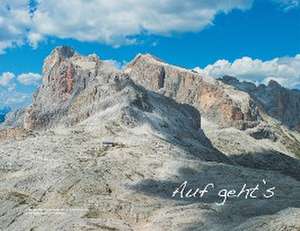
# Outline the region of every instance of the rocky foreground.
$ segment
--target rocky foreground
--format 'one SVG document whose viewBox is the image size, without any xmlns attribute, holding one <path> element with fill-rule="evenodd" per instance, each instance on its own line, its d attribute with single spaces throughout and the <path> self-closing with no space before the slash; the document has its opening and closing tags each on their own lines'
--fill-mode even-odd
<svg viewBox="0 0 300 231">
<path fill-rule="evenodd" d="M 0 230 L 300 230 L 300 163 L 299 159 L 300 147 L 299 127 L 300 123 L 300 92 L 285 89 L 276 83 L 258 87 L 245 83 L 241 83 L 229 76 L 220 80 L 204 77 L 192 71 L 169 65 L 150 55 L 139 55 L 123 70 L 117 70 L 113 66 L 94 55 L 83 57 L 66 46 L 55 49 L 45 61 L 43 82 L 34 97 L 31 107 L 9 114 L 0 132 Z"/>
</svg>

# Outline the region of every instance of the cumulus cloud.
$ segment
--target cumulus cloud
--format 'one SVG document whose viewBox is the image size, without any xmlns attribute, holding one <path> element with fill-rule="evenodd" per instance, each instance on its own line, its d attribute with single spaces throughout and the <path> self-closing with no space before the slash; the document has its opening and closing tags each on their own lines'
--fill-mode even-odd
<svg viewBox="0 0 300 231">
<path fill-rule="evenodd" d="M 114 69 L 122 70 L 128 63 L 128 62 L 124 60 L 121 62 L 116 60 L 110 59 L 108 60 L 104 60 L 105 63 L 111 65 L 111 68 Z"/>
<path fill-rule="evenodd" d="M 109 44 L 116 46 L 124 44 L 129 44 L 137 42 L 137 35 L 144 34 L 169 35 L 174 33 L 193 32 L 197 32 L 208 26 L 213 24 L 214 17 L 220 13 L 227 13 L 234 9 L 245 10 L 250 9 L 254 0 L 175 0 L 162 0 L 158 1 L 140 0 L 72 0 L 2 0 L 0 7 L 0 53 L 3 53 L 6 48 L 21 45 L 27 42 L 33 47 L 37 47 L 40 42 L 48 37 L 69 38 L 75 39 L 81 41 L 92 41 Z M 286 9 L 293 8 L 299 6 L 299 0 L 269 0 L 279 3 Z"/>
<path fill-rule="evenodd" d="M 24 43 L 26 39 L 27 30 L 31 25 L 31 21 L 28 9 L 28 0 L 2 0 L 0 6 L 0 54 L 3 53 L 6 48 L 12 47 L 20 45 Z"/>
<path fill-rule="evenodd" d="M 278 82 L 282 85 L 289 88 L 300 88 L 300 54 L 293 57 L 285 57 L 275 58 L 271 60 L 264 61 L 257 59 L 253 59 L 249 57 L 244 57 L 231 62 L 227 60 L 218 60 L 213 64 L 209 65 L 202 69 L 198 67 L 194 69 L 201 74 L 211 76 L 217 78 L 221 77 L 225 75 L 229 75 L 234 76 L 241 80 L 251 81 L 257 84 L 262 83 L 267 84 L 270 80 L 274 80 Z"/>
<path fill-rule="evenodd" d="M 93 41 L 118 46 L 118 45 L 135 43 L 137 39 L 136 36 L 142 34 L 170 35 L 173 33 L 194 32 L 199 31 L 208 26 L 213 24 L 214 17 L 220 13 L 227 13 L 234 9 L 245 10 L 250 9 L 254 0 L 184 0 L 162 0 L 158 1 L 138 0 L 71 0 L 2 0 L 0 7 L 0 54 L 4 52 L 6 48 L 21 45 L 27 42 L 33 47 L 37 47 L 39 42 L 51 36 L 61 38 L 70 38 L 82 41 Z M 270 0 L 278 3 L 282 5 L 284 9 L 290 9 L 300 6 L 300 0 Z"/>
<path fill-rule="evenodd" d="M 5 72 L 4 74 L 3 72 L 1 76 L 0 74 L 0 86 L 7 87 L 11 84 L 11 82 L 15 77 L 15 75 L 13 73 L 9 72 Z"/>
<path fill-rule="evenodd" d="M 36 86 L 40 83 L 41 79 L 41 75 L 36 73 L 25 73 L 18 75 L 15 74 L 10 72 L 5 72 L 1 74 L 0 75 L 0 106 L 6 105 L 12 107 L 13 109 L 25 106 L 26 105 L 30 104 L 32 96 L 32 94 L 30 90 L 25 92 L 22 92 L 18 90 L 21 85 L 23 85 L 23 88 L 27 86 L 32 86 L 28 89 L 32 89 L 32 87 Z"/>
<path fill-rule="evenodd" d="M 2 0 L 0 7 L 0 52 L 3 52 L 6 48 L 24 44 L 24 42 L 28 42 L 35 48 L 40 41 L 50 36 L 61 38 L 72 38 L 81 41 L 94 41 L 117 46 L 118 45 L 134 43 L 137 42 L 135 36 L 142 34 L 151 34 L 168 35 L 178 32 L 184 32 L 199 31 L 205 27 L 212 24 L 215 16 L 219 13 L 227 13 L 234 9 L 246 10 L 250 8 L 253 0 L 187 0 L 183 1 L 179 0 L 163 0 L 159 1 L 137 0 L 112 0 L 108 1 L 104 0 L 38 0 L 34 1 L 26 0 Z M 33 1 L 35 4 L 33 8 Z"/>
<path fill-rule="evenodd" d="M 244 10 L 250 8 L 252 4 L 252 0 L 205 0 L 201 1 L 197 0 L 163 0 L 159 1 L 127 0 L 112 0 L 108 1 L 104 0 L 75 0 L 71 1 L 67 0 L 40 0 L 33 17 L 33 28 L 32 33 L 33 43 L 37 42 L 45 36 L 49 35 L 56 36 L 60 38 L 74 38 L 81 41 L 97 41 L 115 45 L 134 42 L 133 36 L 143 33 L 160 34 L 168 34 L 176 32 L 199 31 L 208 25 L 212 24 L 215 15 L 221 12 L 227 13 L 233 9 L 239 9 Z"/>
<path fill-rule="evenodd" d="M 42 77 L 41 75 L 36 73 L 33 73 L 29 72 L 31 73 L 26 73 L 20 74 L 17 78 L 17 79 L 21 84 L 26 85 L 39 85 L 40 81 L 41 81 Z"/>
<path fill-rule="evenodd" d="M 7 89 L 0 86 L 0 106 L 9 106 L 13 109 L 24 107 L 25 105 L 29 105 L 31 101 L 31 94 L 26 93 L 22 93 L 14 90 L 15 91 L 10 91 Z"/>
</svg>

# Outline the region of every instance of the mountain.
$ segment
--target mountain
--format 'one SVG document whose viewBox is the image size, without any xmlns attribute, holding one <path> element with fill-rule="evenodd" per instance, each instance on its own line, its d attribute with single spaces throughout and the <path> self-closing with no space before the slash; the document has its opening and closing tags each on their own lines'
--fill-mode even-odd
<svg viewBox="0 0 300 231">
<path fill-rule="evenodd" d="M 1 108 L 0 106 L 0 123 L 4 121 L 5 119 L 6 114 L 10 112 L 12 110 L 7 106 Z"/>
<path fill-rule="evenodd" d="M 225 83 L 233 86 L 240 90 L 245 91 L 251 95 L 259 104 L 268 115 L 279 121 L 283 124 L 292 129 L 300 131 L 300 118 L 299 114 L 300 110 L 300 90 L 295 89 L 293 90 L 287 89 L 281 86 L 280 84 L 273 80 L 271 80 L 267 86 L 263 84 L 257 86 L 254 84 L 246 81 L 240 82 L 236 78 L 229 76 L 224 76 L 221 81 Z"/>
<path fill-rule="evenodd" d="M 197 108 L 201 113 L 205 117 L 216 122 L 221 127 L 229 127 L 233 126 L 243 129 L 257 125 L 260 118 L 258 111 L 257 106 L 250 96 L 244 92 L 235 90 L 235 89 L 212 78 L 205 78 L 192 71 L 167 64 L 148 54 L 144 55 L 138 55 L 127 67 L 125 72 L 130 74 L 133 80 L 151 90 L 159 92 L 180 102 L 191 104 Z"/>
<path fill-rule="evenodd" d="M 31 106 L 9 117 L 0 131 L 0 168 L 1 176 L 0 199 L 0 229 L 7 230 L 62 230 L 296 230 L 300 228 L 299 218 L 300 214 L 300 162 L 296 153 L 300 146 L 300 135 L 294 127 L 287 126 L 265 109 L 260 101 L 247 91 L 222 81 L 204 77 L 192 71 L 170 65 L 150 55 L 139 55 L 123 70 L 118 70 L 95 55 L 82 56 L 69 47 L 58 47 L 46 58 L 43 69 L 43 82 L 34 96 Z M 187 180 L 186 192 L 190 189 L 202 188 L 211 183 L 215 184 L 203 198 L 177 194 L 173 197 L 174 191 Z M 267 190 L 273 190 L 275 195 L 266 200 Z M 251 200 L 246 192 L 254 189 Z"/>
<path fill-rule="evenodd" d="M 145 55 L 139 55 L 129 64 L 125 70 L 135 82 L 143 86 L 148 89 L 171 98 L 181 103 L 186 103 L 193 106 L 201 113 L 202 119 L 202 125 L 205 132 L 214 145 L 227 154 L 241 154 L 254 152 L 263 152 L 267 149 L 284 153 L 291 156 L 300 155 L 299 138 L 297 128 L 299 124 L 300 112 L 299 108 L 300 96 L 298 91 L 286 89 L 277 84 L 276 90 L 272 81 L 267 88 L 259 86 L 254 94 L 253 90 L 254 84 L 248 83 L 244 83 L 243 87 L 238 87 L 232 82 L 240 82 L 234 78 L 229 81 L 225 81 L 228 77 L 221 80 L 217 80 L 206 76 L 202 76 L 198 73 L 194 71 L 170 65 L 149 54 Z"/>
</svg>

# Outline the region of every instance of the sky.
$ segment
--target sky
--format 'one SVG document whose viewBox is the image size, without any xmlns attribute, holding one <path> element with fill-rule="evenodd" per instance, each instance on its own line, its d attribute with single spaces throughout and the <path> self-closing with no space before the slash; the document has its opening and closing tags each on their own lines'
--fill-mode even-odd
<svg viewBox="0 0 300 231">
<path fill-rule="evenodd" d="M 232 75 L 242 80 L 252 81 L 257 84 L 267 84 L 272 78 L 287 88 L 300 88 L 300 0 L 148 0 L 71 0 L 0 0 L 0 106 L 8 105 L 14 108 L 20 107 L 30 103 L 32 94 L 40 84 L 42 77 L 41 71 L 44 59 L 56 46 L 65 45 L 71 46 L 80 53 L 84 55 L 95 53 L 102 59 L 115 60 L 120 67 L 133 59 L 139 53 L 150 53 L 169 63 L 196 70 L 204 75 L 209 75 L 217 78 L 226 75 Z"/>
</svg>

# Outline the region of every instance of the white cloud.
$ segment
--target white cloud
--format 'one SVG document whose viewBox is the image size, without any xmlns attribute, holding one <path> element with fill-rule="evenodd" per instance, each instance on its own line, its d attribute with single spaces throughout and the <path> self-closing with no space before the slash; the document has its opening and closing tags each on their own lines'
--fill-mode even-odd
<svg viewBox="0 0 300 231">
<path fill-rule="evenodd" d="M 21 84 L 26 85 L 32 85 L 36 86 L 39 85 L 42 78 L 41 74 L 33 73 L 29 72 L 31 73 L 26 73 L 20 74 L 17 78 L 17 79 Z"/>
<path fill-rule="evenodd" d="M 9 72 L 5 72 L 4 74 L 3 72 L 1 76 L 0 74 L 0 86 L 7 87 L 11 84 L 11 82 L 15 77 L 15 75 L 13 73 Z"/>
<path fill-rule="evenodd" d="M 27 88 L 26 92 L 22 92 L 18 90 L 21 85 L 23 88 L 27 86 L 36 86 L 40 83 L 41 77 L 42 76 L 36 73 L 24 73 L 17 76 L 13 73 L 9 72 L 5 72 L 1 74 L 0 75 L 0 106 L 6 105 L 9 106 L 14 109 L 22 107 L 27 105 L 30 104 L 32 96 L 32 87 Z"/>
<path fill-rule="evenodd" d="M 39 42 L 51 36 L 62 38 L 70 38 L 82 41 L 92 41 L 109 44 L 115 46 L 137 42 L 135 36 L 143 34 L 169 35 L 173 33 L 194 32 L 199 31 L 208 26 L 213 24 L 215 16 L 220 13 L 227 13 L 234 9 L 245 10 L 250 9 L 254 0 L 155 0 L 109 0 L 35 0 L 36 4 L 33 11 L 30 7 L 29 0 L 2 0 L 0 6 L 0 54 L 4 52 L 6 48 L 22 45 L 26 42 L 36 48 Z M 270 0 L 282 5 L 284 9 L 296 8 L 300 6 L 300 0 Z"/>
<path fill-rule="evenodd" d="M 7 89 L 0 86 L 0 105 L 3 106 L 9 106 L 13 109 L 20 108 L 30 104 L 32 95 L 28 93 L 23 93 L 15 91 L 10 91 Z"/>
<path fill-rule="evenodd" d="M 249 57 L 244 57 L 236 60 L 232 63 L 226 60 L 219 60 L 213 64 L 209 65 L 202 69 L 198 67 L 194 69 L 202 74 L 218 78 L 225 75 L 229 75 L 234 76 L 241 80 L 251 81 L 255 83 L 268 83 L 271 79 L 277 81 L 282 85 L 289 88 L 300 88 L 300 54 L 293 57 L 287 57 L 275 58 L 271 60 L 267 61 L 263 61 L 258 59 L 253 59 Z"/>
<path fill-rule="evenodd" d="M 33 20 L 34 24 L 32 31 L 31 41 L 34 43 L 46 36 L 56 36 L 60 38 L 73 38 L 82 41 L 94 41 L 103 42 L 108 44 L 119 45 L 125 43 L 131 43 L 136 41 L 131 37 L 142 33 L 161 34 L 166 35 L 175 32 L 199 31 L 208 25 L 212 24 L 215 15 L 221 12 L 227 13 L 233 9 L 240 9 L 242 10 L 250 8 L 252 4 L 252 0 L 200 0 L 163 0 L 159 1 L 137 0 L 112 0 L 108 1 L 104 0 L 75 0 L 71 1 L 67 0 L 40 0 L 37 9 L 34 14 Z"/>
<path fill-rule="evenodd" d="M 0 6 L 0 54 L 3 53 L 6 48 L 12 47 L 23 44 L 26 39 L 26 30 L 30 27 L 31 23 L 30 16 L 28 10 L 28 0 L 2 0 Z"/>
<path fill-rule="evenodd" d="M 110 59 L 108 60 L 104 60 L 105 63 L 111 65 L 111 68 L 121 70 L 128 64 L 128 62 L 124 60 L 121 62 L 120 62 L 116 60 Z"/>
<path fill-rule="evenodd" d="M 109 44 L 116 46 L 124 44 L 129 44 L 137 42 L 136 36 L 142 34 L 170 35 L 173 33 L 194 32 L 199 31 L 208 26 L 213 24 L 214 17 L 220 13 L 227 13 L 234 9 L 245 10 L 250 9 L 254 0 L 155 0 L 109 0 L 35 0 L 36 4 L 33 10 L 29 0 L 2 0 L 0 7 L 0 53 L 4 52 L 6 48 L 21 45 L 27 42 L 33 47 L 37 47 L 39 42 L 49 37 L 70 38 L 82 41 L 92 41 Z M 300 0 L 270 0 L 282 5 L 286 9 L 298 7 Z"/>
<path fill-rule="evenodd" d="M 87 0 L 37 0 L 34 12 L 30 8 L 29 0 L 2 0 L 0 7 L 0 53 L 3 53 L 6 48 L 21 45 L 27 42 L 35 48 L 40 41 L 50 36 L 61 38 L 72 38 L 81 41 L 94 41 L 117 46 L 136 42 L 135 36 L 145 33 L 148 34 L 169 35 L 175 32 L 183 32 L 200 31 L 205 27 L 212 24 L 215 16 L 219 13 L 227 13 L 234 9 L 246 10 L 250 8 L 253 0 L 184 0 L 162 0 L 158 1 L 138 0 Z"/>
</svg>

